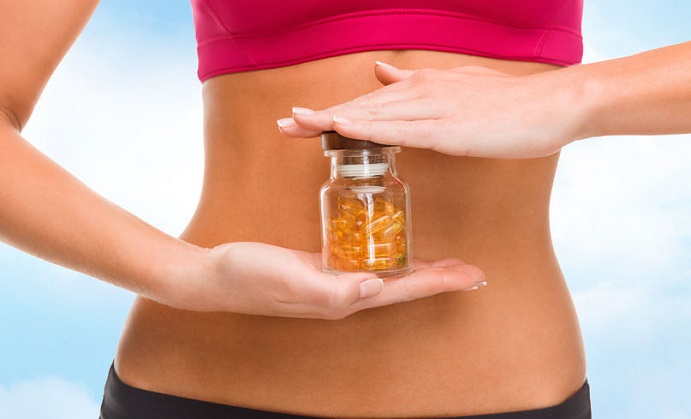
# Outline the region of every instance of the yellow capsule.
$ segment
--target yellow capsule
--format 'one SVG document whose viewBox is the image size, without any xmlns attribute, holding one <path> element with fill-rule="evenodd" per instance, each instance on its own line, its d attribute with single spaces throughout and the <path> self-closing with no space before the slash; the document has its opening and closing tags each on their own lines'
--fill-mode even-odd
<svg viewBox="0 0 691 419">
<path fill-rule="evenodd" d="M 394 237 L 394 238 L 393 242 L 396 248 L 396 252 L 406 254 L 407 252 L 407 245 L 405 237 L 403 234 L 399 234 Z"/>
<path fill-rule="evenodd" d="M 361 213 L 365 212 L 366 208 L 361 201 L 355 198 L 349 197 L 338 197 L 338 209 L 341 215 L 342 216 L 347 214 L 355 218 Z"/>
<path fill-rule="evenodd" d="M 352 229 L 355 231 L 360 232 L 362 229 L 364 225 L 365 227 L 367 220 L 367 215 L 364 211 L 358 215 L 355 219 L 352 225 Z"/>
<path fill-rule="evenodd" d="M 341 244 L 340 248 L 341 248 L 345 257 L 353 259 L 361 257 L 361 251 L 362 247 L 357 245 L 345 244 Z"/>
<path fill-rule="evenodd" d="M 376 198 L 374 205 L 374 212 L 378 214 L 387 215 L 394 215 L 395 208 L 392 202 L 388 200 L 381 198 Z"/>
<path fill-rule="evenodd" d="M 355 231 L 351 231 L 343 230 L 345 231 L 340 231 L 336 238 L 339 243 L 345 246 L 345 245 L 356 246 L 360 246 L 364 245 L 361 234 Z"/>
<path fill-rule="evenodd" d="M 339 240 L 347 239 L 348 235 L 355 229 L 355 218 L 349 215 L 336 218 L 330 218 L 327 227 L 328 231 L 333 233 Z"/>
<path fill-rule="evenodd" d="M 329 231 L 335 233 L 348 229 L 348 225 L 347 220 L 346 220 L 342 218 L 333 218 L 329 220 L 328 227 Z"/>
<path fill-rule="evenodd" d="M 399 210 L 392 217 L 394 221 L 399 223 L 405 226 L 405 213 L 403 210 Z"/>
<path fill-rule="evenodd" d="M 391 225 L 381 232 L 381 236 L 387 240 L 392 240 L 394 236 L 395 236 L 399 233 L 402 232 L 405 227 L 404 225 L 394 220 L 393 224 Z"/>
<path fill-rule="evenodd" d="M 390 240 L 394 235 L 393 230 L 394 232 L 395 225 L 391 225 L 382 231 L 378 238 L 380 241 L 385 240 Z"/>
<path fill-rule="evenodd" d="M 405 228 L 405 224 L 401 223 L 397 221 L 394 221 L 393 228 L 393 235 L 396 235 L 402 232 Z"/>
<path fill-rule="evenodd" d="M 395 206 L 391 200 L 381 197 L 374 199 L 370 196 L 361 199 L 352 197 L 338 197 L 338 211 L 328 219 L 326 238 L 327 242 L 328 262 L 331 268 L 343 271 L 355 271 L 362 270 L 379 271 L 406 266 L 408 262 L 405 232 L 405 211 Z"/>
<path fill-rule="evenodd" d="M 367 257 L 371 258 L 392 257 L 395 251 L 395 247 L 393 243 L 387 242 L 382 243 L 371 243 L 366 247 L 364 249 L 364 253 Z"/>
<path fill-rule="evenodd" d="M 390 226 L 392 221 L 392 217 L 388 215 L 385 215 L 372 219 L 365 229 L 368 234 L 373 235 L 385 229 Z"/>
<path fill-rule="evenodd" d="M 328 250 L 329 254 L 335 257 L 345 257 L 345 254 L 343 250 L 337 241 L 333 241 L 329 243 Z"/>
<path fill-rule="evenodd" d="M 368 258 L 362 261 L 362 267 L 367 270 L 378 270 L 389 269 L 394 266 L 395 259 L 391 257 L 386 257 L 382 258 Z"/>
<path fill-rule="evenodd" d="M 407 257 L 405 253 L 398 253 L 395 257 L 397 267 L 398 266 L 405 266 L 407 262 Z"/>
<path fill-rule="evenodd" d="M 342 271 L 355 271 L 360 269 L 359 260 L 355 259 L 343 258 L 332 256 L 330 256 L 329 261 L 329 266 L 334 269 Z"/>
</svg>

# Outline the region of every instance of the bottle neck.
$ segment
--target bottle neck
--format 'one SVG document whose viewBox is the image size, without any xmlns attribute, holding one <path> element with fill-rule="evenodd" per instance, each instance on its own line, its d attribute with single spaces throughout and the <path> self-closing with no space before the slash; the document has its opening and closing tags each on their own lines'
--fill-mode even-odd
<svg viewBox="0 0 691 419">
<path fill-rule="evenodd" d="M 387 147 L 362 150 L 329 150 L 325 151 L 325 155 L 331 157 L 331 178 L 348 178 L 352 179 L 381 177 L 387 174 L 395 175 L 395 153 L 400 151 L 400 147 Z"/>
</svg>

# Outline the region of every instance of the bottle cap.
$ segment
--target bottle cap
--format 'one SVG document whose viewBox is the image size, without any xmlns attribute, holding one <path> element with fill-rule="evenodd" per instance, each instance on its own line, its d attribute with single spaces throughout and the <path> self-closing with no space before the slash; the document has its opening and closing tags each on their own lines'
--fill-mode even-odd
<svg viewBox="0 0 691 419">
<path fill-rule="evenodd" d="M 334 131 L 326 131 L 321 134 L 321 142 L 323 150 L 361 150 L 378 148 L 393 147 L 390 145 L 379 144 L 370 141 L 353 139 L 342 135 Z"/>
</svg>

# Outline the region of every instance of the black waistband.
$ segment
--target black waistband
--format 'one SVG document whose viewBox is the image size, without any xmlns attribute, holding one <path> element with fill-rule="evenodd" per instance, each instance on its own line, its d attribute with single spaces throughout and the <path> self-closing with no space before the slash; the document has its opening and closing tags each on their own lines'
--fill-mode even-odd
<svg viewBox="0 0 691 419">
<path fill-rule="evenodd" d="M 316 419 L 312 417 L 278 413 L 244 408 L 189 399 L 144 390 L 129 386 L 121 381 L 112 366 L 105 386 L 100 419 Z M 455 417 L 458 419 L 591 419 L 591 413 L 589 387 L 587 381 L 579 391 L 561 404 L 547 408 L 525 411 Z"/>
</svg>

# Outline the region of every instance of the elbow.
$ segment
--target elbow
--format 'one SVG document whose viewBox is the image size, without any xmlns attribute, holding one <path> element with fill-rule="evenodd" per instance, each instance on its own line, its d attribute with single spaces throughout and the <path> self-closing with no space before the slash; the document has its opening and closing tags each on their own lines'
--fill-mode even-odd
<svg viewBox="0 0 691 419">
<path fill-rule="evenodd" d="M 13 128 L 20 132 L 21 132 L 25 125 L 19 117 L 17 113 L 11 107 L 0 104 L 0 122 L 9 124 Z"/>
</svg>

